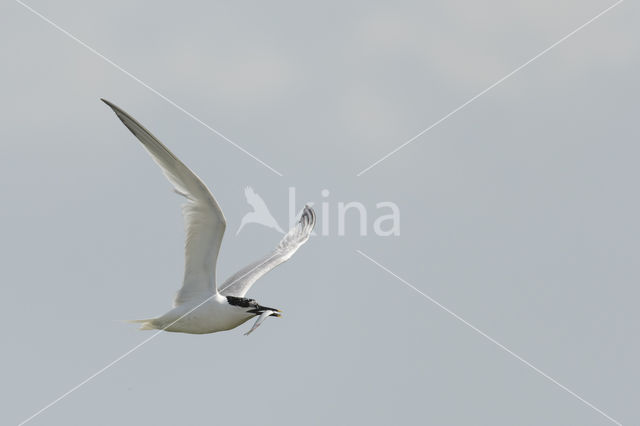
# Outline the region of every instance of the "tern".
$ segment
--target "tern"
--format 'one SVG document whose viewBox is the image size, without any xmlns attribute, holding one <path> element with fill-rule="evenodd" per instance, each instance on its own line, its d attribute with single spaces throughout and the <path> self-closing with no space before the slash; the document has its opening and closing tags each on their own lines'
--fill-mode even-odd
<svg viewBox="0 0 640 426">
<path fill-rule="evenodd" d="M 251 334 L 268 316 L 280 317 L 281 310 L 263 306 L 253 299 L 245 298 L 246 293 L 259 278 L 291 257 L 309 238 L 316 221 L 315 213 L 311 207 L 305 206 L 299 221 L 294 225 L 270 254 L 240 270 L 218 286 L 216 282 L 216 263 L 226 226 L 226 220 L 219 205 L 206 185 L 162 143 L 130 115 L 109 101 L 100 99 L 114 111 L 116 115 L 141 143 L 161 169 L 177 193 L 187 199 L 182 209 L 186 231 L 184 281 L 174 300 L 174 308 L 158 318 L 131 321 L 141 324 L 141 330 L 160 330 L 196 334 L 206 334 L 232 329 L 257 316 L 256 322 L 246 334 Z"/>
</svg>

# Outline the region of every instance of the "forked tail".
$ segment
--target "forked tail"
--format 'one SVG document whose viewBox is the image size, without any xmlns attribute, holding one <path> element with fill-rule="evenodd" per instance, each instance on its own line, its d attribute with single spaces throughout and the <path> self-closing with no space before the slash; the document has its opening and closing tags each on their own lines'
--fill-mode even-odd
<svg viewBox="0 0 640 426">
<path fill-rule="evenodd" d="M 156 329 L 156 328 L 153 323 L 155 319 L 151 318 L 153 319 L 130 320 L 126 321 L 129 323 L 141 324 L 140 329 L 141 330 L 151 330 Z"/>
</svg>

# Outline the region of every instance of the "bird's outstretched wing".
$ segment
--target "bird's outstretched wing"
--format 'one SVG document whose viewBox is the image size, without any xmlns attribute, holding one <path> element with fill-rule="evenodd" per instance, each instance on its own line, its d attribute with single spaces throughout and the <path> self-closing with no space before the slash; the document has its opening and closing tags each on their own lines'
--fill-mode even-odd
<svg viewBox="0 0 640 426">
<path fill-rule="evenodd" d="M 219 292 L 224 295 L 242 297 L 244 297 L 247 292 L 256 281 L 265 274 L 277 266 L 290 258 L 298 249 L 303 244 L 307 241 L 314 227 L 316 220 L 315 213 L 311 207 L 306 206 L 298 223 L 283 237 L 276 249 L 267 256 L 262 259 L 247 266 L 230 277 L 225 282 L 219 286 Z"/>
<path fill-rule="evenodd" d="M 216 292 L 215 275 L 216 263 L 221 243 L 226 226 L 226 221 L 221 209 L 206 185 L 183 163 L 143 126 L 123 110 L 108 101 L 101 99 L 112 109 L 127 128 L 136 136 L 159 166 L 178 194 L 184 196 L 187 200 L 182 209 L 186 230 L 185 257 L 185 271 L 183 285 L 178 292 L 174 301 L 176 306 L 192 300 L 212 295 Z"/>
</svg>

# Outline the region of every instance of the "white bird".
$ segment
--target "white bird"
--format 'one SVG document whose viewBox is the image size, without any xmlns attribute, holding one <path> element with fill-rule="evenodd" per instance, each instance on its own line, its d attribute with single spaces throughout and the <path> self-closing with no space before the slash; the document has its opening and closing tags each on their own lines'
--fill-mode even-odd
<svg viewBox="0 0 640 426">
<path fill-rule="evenodd" d="M 288 259 L 308 240 L 316 219 L 314 211 L 306 205 L 299 221 L 283 238 L 278 245 L 270 254 L 240 270 L 221 285 L 216 286 L 216 263 L 226 225 L 226 220 L 219 205 L 204 183 L 155 137 L 131 116 L 109 101 L 102 99 L 143 145 L 177 192 L 188 200 L 182 207 L 186 226 L 185 261 L 184 281 L 174 300 L 174 308 L 160 317 L 133 321 L 142 324 L 141 329 L 147 330 L 152 329 L 197 334 L 211 333 L 232 329 L 257 316 L 255 324 L 247 334 L 251 333 L 269 316 L 281 317 L 278 309 L 262 306 L 252 299 L 244 298 L 245 294 L 260 277 Z"/>
<path fill-rule="evenodd" d="M 245 197 L 248 204 L 253 208 L 253 212 L 249 212 L 243 216 L 241 223 L 236 233 L 237 236 L 247 223 L 257 223 L 276 230 L 281 233 L 285 233 L 284 232 L 279 225 L 269 210 L 263 199 L 254 191 L 252 187 L 248 186 L 245 189 Z"/>
</svg>

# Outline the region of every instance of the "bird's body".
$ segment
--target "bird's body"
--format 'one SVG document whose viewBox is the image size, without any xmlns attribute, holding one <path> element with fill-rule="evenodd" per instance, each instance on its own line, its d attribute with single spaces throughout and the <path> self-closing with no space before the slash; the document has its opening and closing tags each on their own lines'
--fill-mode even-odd
<svg viewBox="0 0 640 426">
<path fill-rule="evenodd" d="M 226 296 L 217 294 L 207 299 L 177 306 L 158 318 L 147 320 L 142 320 L 142 329 L 162 329 L 166 331 L 196 334 L 206 334 L 233 329 L 255 316 L 246 309 L 229 303 Z"/>
<path fill-rule="evenodd" d="M 174 308 L 158 318 L 132 321 L 143 324 L 141 329 L 154 329 L 195 334 L 205 334 L 232 329 L 257 316 L 257 321 L 247 334 L 251 333 L 269 316 L 280 317 L 278 309 L 261 306 L 255 300 L 244 297 L 252 285 L 264 274 L 291 257 L 299 247 L 307 241 L 315 224 L 315 214 L 310 207 L 305 207 L 299 222 L 286 234 L 275 249 L 264 258 L 240 270 L 218 287 L 215 273 L 217 258 L 226 225 L 226 220 L 216 200 L 203 182 L 156 138 L 133 118 L 115 105 L 103 99 L 113 110 L 126 127 L 137 137 L 173 185 L 174 191 L 188 199 L 183 209 L 186 226 L 185 263 L 184 281 L 174 301 Z"/>
</svg>

